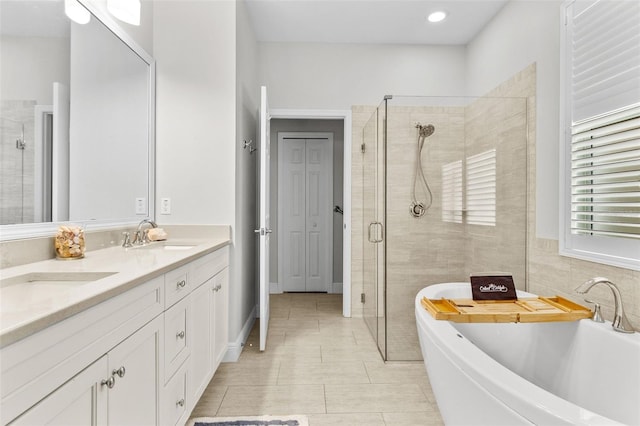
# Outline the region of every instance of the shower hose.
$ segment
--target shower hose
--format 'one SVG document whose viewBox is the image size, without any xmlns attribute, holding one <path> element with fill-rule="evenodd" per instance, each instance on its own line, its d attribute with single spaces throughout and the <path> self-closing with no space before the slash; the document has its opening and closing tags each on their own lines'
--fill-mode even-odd
<svg viewBox="0 0 640 426">
<path fill-rule="evenodd" d="M 423 149 L 426 138 L 434 133 L 434 127 L 431 125 L 424 126 L 417 124 L 416 126 L 419 130 L 417 145 L 417 156 L 412 189 L 412 202 L 410 208 L 410 212 L 412 216 L 417 218 L 423 216 L 431 206 L 433 201 L 433 195 L 423 170 L 421 158 L 422 149 Z M 420 177 L 420 182 L 424 189 L 425 193 L 428 197 L 428 201 L 423 202 L 418 200 L 416 196 L 416 187 L 418 183 L 418 177 Z"/>
</svg>

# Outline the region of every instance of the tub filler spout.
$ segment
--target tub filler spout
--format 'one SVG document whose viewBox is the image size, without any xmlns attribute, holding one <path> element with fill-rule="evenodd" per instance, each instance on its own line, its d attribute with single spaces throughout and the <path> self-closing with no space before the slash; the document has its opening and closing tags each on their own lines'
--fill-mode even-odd
<svg viewBox="0 0 640 426">
<path fill-rule="evenodd" d="M 612 324 L 613 329 L 616 331 L 626 333 L 633 333 L 635 332 L 624 312 L 621 295 L 619 290 L 616 285 L 606 278 L 602 277 L 595 277 L 585 282 L 574 290 L 581 294 L 585 294 L 597 284 L 603 284 L 609 287 L 613 294 L 615 307 L 614 318 Z"/>
</svg>

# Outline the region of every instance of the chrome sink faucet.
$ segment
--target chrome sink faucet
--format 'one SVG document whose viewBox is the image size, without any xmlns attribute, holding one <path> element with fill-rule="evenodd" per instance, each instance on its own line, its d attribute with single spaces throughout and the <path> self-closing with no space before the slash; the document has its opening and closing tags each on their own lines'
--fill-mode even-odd
<svg viewBox="0 0 640 426">
<path fill-rule="evenodd" d="M 621 295 L 619 290 L 616 285 L 606 278 L 602 277 L 595 277 L 585 282 L 574 290 L 581 294 L 586 294 L 593 287 L 598 284 L 603 284 L 609 287 L 613 293 L 614 297 L 615 311 L 612 326 L 615 331 L 626 333 L 633 333 L 635 332 L 628 320 L 624 312 Z"/>
<path fill-rule="evenodd" d="M 136 231 L 134 235 L 134 239 L 132 244 L 142 245 L 149 242 L 147 232 L 142 232 L 142 227 L 146 224 L 150 225 L 151 228 L 157 228 L 157 224 L 152 220 L 148 219 L 144 219 L 139 223 Z"/>
</svg>

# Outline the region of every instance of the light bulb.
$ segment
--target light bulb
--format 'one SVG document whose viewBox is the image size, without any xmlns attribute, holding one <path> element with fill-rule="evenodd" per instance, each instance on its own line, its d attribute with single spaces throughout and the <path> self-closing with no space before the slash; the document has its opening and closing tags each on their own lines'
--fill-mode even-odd
<svg viewBox="0 0 640 426">
<path fill-rule="evenodd" d="M 447 16 L 447 13 L 443 11 L 437 11 L 430 14 L 429 14 L 427 18 L 429 22 L 434 23 L 440 22 L 444 20 Z"/>
</svg>

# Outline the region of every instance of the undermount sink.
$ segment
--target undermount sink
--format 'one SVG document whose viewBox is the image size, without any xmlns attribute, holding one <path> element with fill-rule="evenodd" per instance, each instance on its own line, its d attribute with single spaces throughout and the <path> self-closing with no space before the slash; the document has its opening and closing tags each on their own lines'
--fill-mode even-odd
<svg viewBox="0 0 640 426">
<path fill-rule="evenodd" d="M 170 243 L 166 241 L 161 241 L 159 242 L 154 242 L 140 246 L 133 246 L 132 249 L 143 250 L 156 250 L 175 251 L 179 251 L 188 250 L 196 246 L 195 244 L 183 243 L 175 242 L 177 243 Z"/>
<path fill-rule="evenodd" d="M 30 286 L 37 285 L 66 287 L 67 286 L 77 286 L 89 283 L 115 274 L 117 272 L 34 272 L 0 280 L 0 288 L 5 288 L 21 284 L 27 284 Z"/>
<path fill-rule="evenodd" d="M 0 280 L 0 310 L 3 314 L 10 313 L 16 313 L 36 309 L 49 308 L 70 295 L 72 290 L 84 285 L 112 275 L 117 272 L 34 272 Z"/>
</svg>

